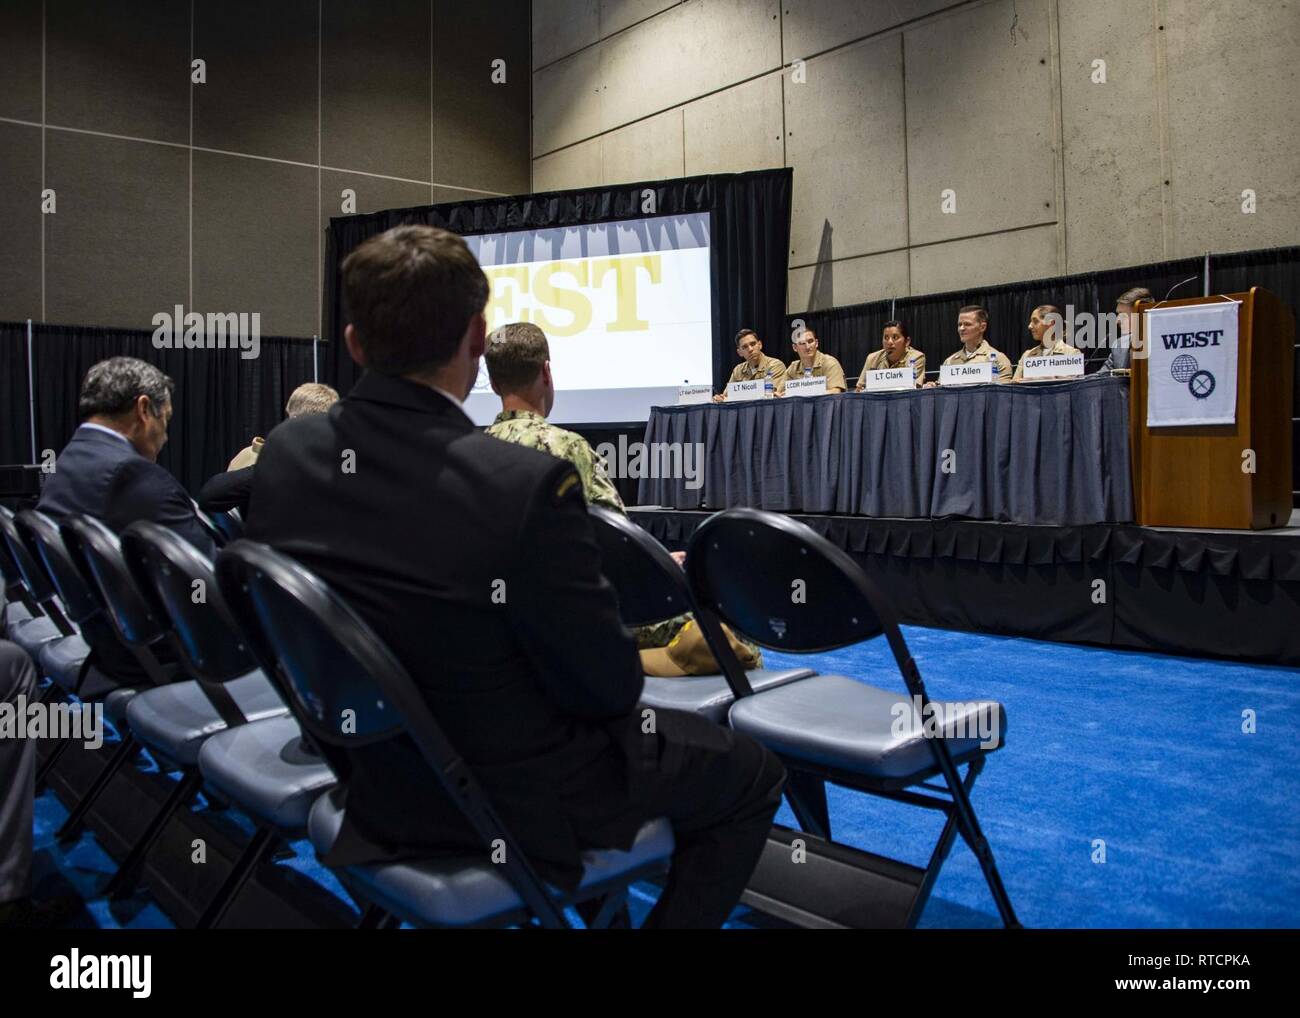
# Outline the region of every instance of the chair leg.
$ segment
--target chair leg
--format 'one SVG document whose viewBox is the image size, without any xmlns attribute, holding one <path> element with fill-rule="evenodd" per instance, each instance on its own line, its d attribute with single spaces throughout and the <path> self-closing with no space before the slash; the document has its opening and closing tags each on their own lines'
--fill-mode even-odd
<svg viewBox="0 0 1300 1018">
<path fill-rule="evenodd" d="M 606 894 L 601 902 L 599 910 L 587 925 L 591 929 L 631 928 L 631 919 L 626 906 L 627 890 L 625 886 Z"/>
<path fill-rule="evenodd" d="M 177 810 L 194 797 L 201 785 L 201 776 L 196 770 L 185 774 L 172 791 L 142 836 L 132 848 L 117 871 L 104 887 L 104 894 L 114 900 L 119 900 L 129 894 L 134 887 L 138 873 L 151 849 L 161 835 L 168 821 Z"/>
<path fill-rule="evenodd" d="M 375 905 L 368 905 L 364 910 L 355 929 L 376 929 L 387 928 L 384 924 L 390 915 L 385 910 Z"/>
<path fill-rule="evenodd" d="M 107 763 L 90 787 L 73 807 L 64 823 L 55 834 L 55 839 L 60 842 L 73 839 L 79 832 L 82 822 L 91 808 L 108 785 L 126 763 L 137 755 L 139 746 L 133 736 L 128 731 L 123 737 Z"/>
<path fill-rule="evenodd" d="M 831 840 L 831 827 L 824 779 L 792 769 L 789 773 L 785 791 L 793 811 L 803 830 L 827 841 Z"/>
<path fill-rule="evenodd" d="M 957 784 L 949 783 L 953 796 L 953 805 L 959 832 L 979 862 L 1005 928 L 1018 929 L 1022 927 L 1015 913 L 996 865 L 992 850 L 980 827 L 969 799 L 969 792 L 976 778 L 983 767 L 983 758 L 977 758 L 970 763 L 965 781 Z"/>
<path fill-rule="evenodd" d="M 72 739 L 62 739 L 51 750 L 45 761 L 41 765 L 35 777 L 36 796 L 43 793 L 49 775 L 57 764 L 61 757 L 68 749 L 72 743 Z"/>
<path fill-rule="evenodd" d="M 276 833 L 269 827 L 259 826 L 220 888 L 197 922 L 195 929 L 211 929 L 218 925 L 244 885 L 260 865 L 272 852 L 278 839 Z"/>
</svg>

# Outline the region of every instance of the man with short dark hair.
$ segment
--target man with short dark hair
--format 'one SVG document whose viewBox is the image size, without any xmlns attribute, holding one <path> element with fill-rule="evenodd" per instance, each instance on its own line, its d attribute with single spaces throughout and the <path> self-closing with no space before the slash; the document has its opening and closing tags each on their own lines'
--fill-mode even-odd
<svg viewBox="0 0 1300 1018">
<path fill-rule="evenodd" d="M 149 520 L 168 527 L 209 555 L 213 552 L 211 539 L 197 518 L 192 501 L 180 483 L 155 461 L 167 439 L 168 425 L 173 413 L 173 380 L 153 365 L 133 357 L 113 357 L 91 366 L 83 382 L 77 407 L 82 422 L 59 456 L 43 490 L 37 508 L 58 519 L 78 512 L 100 519 L 117 533 L 137 520 Z"/>
<path fill-rule="evenodd" d="M 797 356 L 790 364 L 785 372 L 785 382 L 801 378 L 824 377 L 827 381 L 826 393 L 843 393 L 847 388 L 845 374 L 838 359 L 820 350 L 817 336 L 813 330 L 805 327 L 798 330 L 792 341 L 792 347 Z"/>
<path fill-rule="evenodd" d="M 737 354 L 741 359 L 741 363 L 734 368 L 727 383 L 760 379 L 771 380 L 775 396 L 781 396 L 784 392 L 786 365 L 778 359 L 764 354 L 762 343 L 756 332 L 745 327 L 738 332 L 735 339 Z M 714 402 L 725 402 L 727 395 L 725 391 L 714 396 Z"/>
<path fill-rule="evenodd" d="M 986 309 L 978 305 L 967 305 L 958 310 L 957 329 L 962 345 L 958 350 L 943 361 L 943 365 L 963 365 L 986 361 L 993 364 L 993 382 L 1005 382 L 1012 380 L 1013 370 L 1009 358 L 990 344 L 987 338 L 989 316 Z M 925 387 L 929 388 L 939 384 L 939 382 L 928 382 Z"/>
<path fill-rule="evenodd" d="M 401 226 L 363 242 L 343 263 L 343 288 L 350 319 L 342 340 L 365 373 L 329 414 L 285 421 L 268 436 L 255 476 L 248 535 L 298 559 L 343 596 L 391 647 L 508 826 L 547 879 L 568 889 L 577 886 L 584 848 L 628 848 L 647 819 L 669 817 L 677 837 L 671 872 L 649 926 L 718 926 L 737 902 L 761 851 L 785 781 L 782 765 L 759 744 L 694 715 L 658 710 L 653 732 L 645 733 L 637 703 L 644 682 L 636 649 L 620 621 L 615 593 L 604 578 L 578 475 L 571 463 L 478 432 L 460 407 L 475 382 L 486 342 L 487 279 L 461 238 L 433 227 Z M 353 751 L 345 825 L 324 859 L 331 866 L 418 855 L 485 851 L 406 737 L 399 737 Z"/>
</svg>

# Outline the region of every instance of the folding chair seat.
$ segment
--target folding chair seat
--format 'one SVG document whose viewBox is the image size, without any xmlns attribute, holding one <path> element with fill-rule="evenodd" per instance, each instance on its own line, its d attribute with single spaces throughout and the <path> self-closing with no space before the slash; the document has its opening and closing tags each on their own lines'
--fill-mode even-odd
<svg viewBox="0 0 1300 1018">
<path fill-rule="evenodd" d="M 0 599 L 3 599 L 3 612 L 0 616 L 0 636 L 11 626 L 30 620 L 33 616 L 27 607 L 20 601 L 9 601 L 0 594 Z"/>
<path fill-rule="evenodd" d="M 569 925 L 562 909 L 568 904 L 600 898 L 602 903 L 594 924 L 606 922 L 624 902 L 629 882 L 666 871 L 673 848 L 671 829 L 664 820 L 645 825 L 632 851 L 593 853 L 582 888 L 565 897 L 542 882 L 530 860 L 501 820 L 465 761 L 457 754 L 406 671 L 372 629 L 323 582 L 299 564 L 265 546 L 241 539 L 224 548 L 217 559 L 217 573 L 223 597 L 256 658 L 276 681 L 298 721 L 345 787 L 352 770 L 348 750 L 408 734 L 432 772 L 431 776 L 457 806 L 482 844 L 481 854 L 338 868 L 338 877 L 358 901 L 419 925 L 494 925 L 534 921 L 549 928 Z M 307 828 L 318 853 L 326 853 L 341 829 L 344 814 L 332 792 L 315 800 Z M 495 866 L 490 860 L 494 847 L 504 848 L 504 860 Z M 351 719 L 348 727 L 337 724 L 342 716 Z"/>
<path fill-rule="evenodd" d="M 693 602 L 685 575 L 661 543 L 622 514 L 594 505 L 589 513 L 602 557 L 602 571 L 618 593 L 621 616 L 625 625 L 631 627 L 653 624 L 693 610 Z M 726 724 L 727 712 L 737 695 L 771 689 L 813 676 L 813 671 L 807 668 L 773 669 L 741 670 L 741 679 L 722 674 L 674 677 L 646 676 L 640 703 L 656 709 L 673 709 L 701 714 L 716 722 Z M 714 641 L 708 629 L 701 630 L 712 650 Z"/>
<path fill-rule="evenodd" d="M 228 612 L 209 559 L 172 531 L 143 520 L 128 527 L 120 539 L 125 564 L 157 615 L 169 620 L 176 649 L 195 681 L 177 683 L 141 693 L 127 711 L 132 731 L 143 742 L 200 776 L 204 785 L 250 814 L 259 826 L 226 880 L 197 922 L 201 929 L 218 924 L 248 879 L 284 837 L 304 833 L 311 801 L 336 781 L 327 764 L 304 740 L 280 693 L 256 663 Z M 196 588 L 205 591 L 201 601 L 194 598 Z"/>
<path fill-rule="evenodd" d="M 301 727 L 292 716 L 282 715 L 272 719 L 253 722 L 221 732 L 207 740 L 199 751 L 198 763 L 206 784 L 248 812 L 255 820 L 285 832 L 296 833 L 307 830 L 310 810 L 321 794 L 337 784 L 337 778 L 323 758 L 304 742 Z"/>
<path fill-rule="evenodd" d="M 888 602 L 852 558 L 805 525 L 779 514 L 736 508 L 713 515 L 698 528 L 690 542 L 686 571 L 703 624 L 725 623 L 763 645 L 791 653 L 818 653 L 885 635 L 905 688 L 896 693 L 841 675 L 820 675 L 736 700 L 729 710 L 730 725 L 780 754 L 791 776 L 785 792 L 802 831 L 775 828 L 745 896 L 751 905 L 780 915 L 812 917 L 829 925 L 915 926 L 956 836 L 960 834 L 975 854 L 1005 926 L 1019 925 L 968 795 L 988 753 L 1002 747 L 1006 724 L 1005 708 L 995 701 L 957 702 L 931 700 Z M 944 813 L 947 821 L 924 869 L 833 842 L 825 791 L 826 782 Z M 804 840 L 810 866 L 788 866 L 794 833 Z M 805 595 L 797 601 L 790 596 L 797 588 Z"/>
<path fill-rule="evenodd" d="M 478 857 L 451 857 L 432 860 L 352 866 L 347 869 L 348 883 L 366 900 L 412 924 L 431 927 L 467 927 L 500 925 L 519 920 L 526 912 L 526 904 L 499 866 Z M 643 825 L 629 851 L 587 851 L 582 854 L 584 873 L 576 897 L 586 899 L 613 888 L 662 871 L 663 860 L 673 852 L 674 844 L 670 822 L 658 818 Z M 327 853 L 341 831 L 345 811 L 329 793 L 320 797 L 312 808 L 308 834 L 318 856 Z M 568 901 L 559 891 L 550 889 L 557 900 Z"/>
</svg>

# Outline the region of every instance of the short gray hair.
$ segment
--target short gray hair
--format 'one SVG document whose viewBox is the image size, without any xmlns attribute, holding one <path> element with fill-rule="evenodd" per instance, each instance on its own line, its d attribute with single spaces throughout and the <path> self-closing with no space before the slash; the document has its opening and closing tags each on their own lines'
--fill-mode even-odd
<svg viewBox="0 0 1300 1018">
<path fill-rule="evenodd" d="M 127 412 L 142 394 L 150 399 L 152 414 L 160 417 L 174 390 L 174 381 L 157 367 L 137 358 L 118 356 L 99 362 L 89 369 L 82 384 L 78 402 L 78 415 L 82 419 L 98 415 L 113 417 Z"/>
</svg>

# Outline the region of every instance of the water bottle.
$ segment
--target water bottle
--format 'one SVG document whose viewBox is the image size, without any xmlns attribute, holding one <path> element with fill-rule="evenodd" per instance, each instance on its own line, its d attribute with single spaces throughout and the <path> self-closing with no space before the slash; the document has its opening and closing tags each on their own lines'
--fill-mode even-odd
<svg viewBox="0 0 1300 1018">
<path fill-rule="evenodd" d="M 770 374 L 764 376 L 764 392 L 765 398 L 774 398 L 774 383 Z"/>
</svg>

